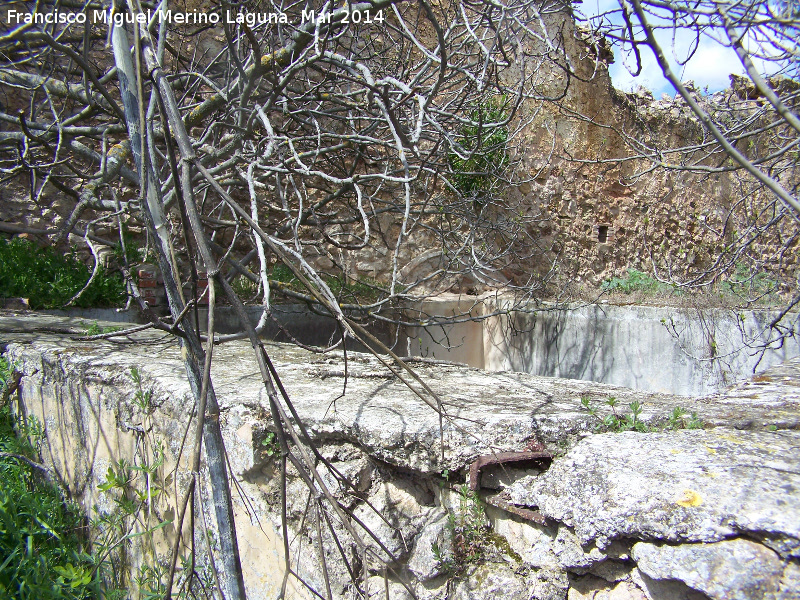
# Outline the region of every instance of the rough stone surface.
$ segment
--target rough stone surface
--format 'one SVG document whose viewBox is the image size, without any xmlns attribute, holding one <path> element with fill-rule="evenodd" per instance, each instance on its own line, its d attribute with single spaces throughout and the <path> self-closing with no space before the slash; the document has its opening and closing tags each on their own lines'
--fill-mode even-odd
<svg viewBox="0 0 800 600">
<path fill-rule="evenodd" d="M 514 504 L 539 507 L 547 516 L 573 527 L 583 544 L 595 543 L 601 547 L 614 538 L 659 539 L 672 542 L 711 542 L 742 534 L 759 538 L 785 558 L 798 556 L 800 539 L 800 431 L 752 432 L 716 428 L 710 431 L 696 430 L 643 434 L 630 432 L 590 436 L 584 439 L 531 486 L 511 487 L 511 497 Z"/>
<path fill-rule="evenodd" d="M 644 592 L 637 586 L 631 582 L 625 581 L 610 585 L 601 579 L 585 578 L 581 580 L 573 581 L 570 589 L 568 593 L 567 600 L 648 600 Z"/>
<path fill-rule="evenodd" d="M 777 403 L 773 395 L 753 398 L 733 406 L 719 398 L 698 404 L 679 396 L 644 393 L 592 382 L 533 376 L 521 373 L 490 373 L 464 367 L 411 363 L 415 370 L 442 399 L 449 418 L 444 421 L 445 458 L 442 462 L 437 413 L 369 355 L 349 353 L 347 392 L 341 399 L 345 373 L 341 353 L 318 356 L 288 345 L 268 343 L 267 348 L 291 397 L 302 400 L 297 407 L 315 439 L 351 441 L 381 460 L 425 473 L 459 470 L 477 455 L 493 451 L 520 450 L 534 437 L 556 452 L 574 443 L 579 435 L 590 432 L 596 423 L 581 406 L 580 397 L 586 394 L 599 400 L 613 395 L 622 407 L 635 400 L 643 404 L 643 422 L 663 422 L 675 406 L 693 410 L 708 424 L 728 424 L 732 418 L 760 429 L 775 422 L 775 411 L 780 411 L 782 427 L 800 427 L 800 395 L 787 393 Z M 79 319 L 5 312 L 0 320 L 0 335 L 15 356 L 25 347 L 25 355 L 62 356 L 65 368 L 94 378 L 118 380 L 132 366 L 142 367 L 144 374 L 174 396 L 190 397 L 176 341 L 148 331 L 116 340 L 84 342 L 69 341 L 68 334 L 83 334 L 89 324 Z M 268 404 L 249 345 L 235 341 L 218 349 L 213 376 L 219 401 L 225 411 L 266 414 Z"/>
<path fill-rule="evenodd" d="M 568 527 L 560 526 L 556 537 L 554 541 L 553 548 L 559 564 L 565 569 L 575 572 L 580 572 L 589 569 L 606 558 L 605 554 L 595 547 L 589 549 L 585 549 L 581 546 L 580 541 L 577 537 Z"/>
<path fill-rule="evenodd" d="M 708 596 L 690 588 L 680 581 L 676 580 L 664 580 L 652 579 L 637 568 L 631 573 L 631 580 L 639 589 L 643 590 L 648 600 L 708 600 Z"/>
<path fill-rule="evenodd" d="M 372 576 L 367 581 L 367 598 L 377 600 L 382 600 L 387 598 L 387 587 L 389 596 L 392 600 L 411 600 L 414 598 L 403 585 L 392 581 L 382 576 Z"/>
<path fill-rule="evenodd" d="M 678 580 L 716 600 L 744 600 L 755 598 L 766 600 L 797 598 L 800 591 L 797 587 L 788 588 L 789 581 L 783 582 L 784 571 L 790 568 L 771 550 L 760 544 L 744 539 L 726 541 L 704 544 L 685 544 L 677 546 L 639 542 L 633 548 L 633 556 L 640 570 L 652 579 L 665 580 Z"/>
<path fill-rule="evenodd" d="M 422 493 L 407 481 L 398 480 L 382 482 L 374 486 L 369 497 L 369 505 L 365 504 L 354 509 L 355 516 L 377 535 L 395 556 L 403 558 L 409 554 L 413 540 L 418 536 L 427 523 L 439 521 L 446 515 L 439 507 L 427 506 Z"/>
<path fill-rule="evenodd" d="M 493 600 L 500 598 L 511 600 L 566 600 L 569 583 L 568 578 L 564 572 L 557 569 L 545 568 L 538 570 L 498 563 L 486 563 L 472 570 L 467 577 L 456 583 L 450 597 L 466 600 Z"/>
<path fill-rule="evenodd" d="M 493 600 L 501 597 L 511 600 L 529 600 L 531 582 L 528 577 L 522 577 L 510 567 L 505 565 L 485 564 L 479 566 L 465 579 L 457 583 L 453 596 L 465 600 Z"/>
<path fill-rule="evenodd" d="M 452 531 L 448 526 L 448 519 L 446 513 L 437 519 L 431 520 L 417 536 L 413 550 L 407 564 L 409 570 L 415 574 L 423 583 L 443 574 L 440 560 L 452 560 Z M 434 544 L 439 550 L 438 559 L 434 549 Z"/>
</svg>

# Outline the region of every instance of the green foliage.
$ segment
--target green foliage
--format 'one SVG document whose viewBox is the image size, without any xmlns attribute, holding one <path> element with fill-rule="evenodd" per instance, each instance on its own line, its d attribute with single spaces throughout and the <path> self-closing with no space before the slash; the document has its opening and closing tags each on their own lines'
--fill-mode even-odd
<svg viewBox="0 0 800 600">
<path fill-rule="evenodd" d="M 778 288 L 778 282 L 762 271 L 752 271 L 747 265 L 740 263 L 736 263 L 734 272 L 727 280 L 722 282 L 720 286 L 722 293 L 732 295 L 740 299 L 751 300 L 762 300 L 767 301 L 780 300 L 774 296 Z"/>
<path fill-rule="evenodd" d="M 696 412 L 689 413 L 681 407 L 675 407 L 665 423 L 660 426 L 648 425 L 641 420 L 642 404 L 635 400 L 628 405 L 628 412 L 622 413 L 617 412 L 618 401 L 613 396 L 606 399 L 605 404 L 611 409 L 611 413 L 601 416 L 593 404 L 589 395 L 581 395 L 580 400 L 582 406 L 597 422 L 595 429 L 599 432 L 612 432 L 633 431 L 645 433 L 659 431 L 685 429 L 702 429 L 704 425 L 703 421 L 699 418 Z"/>
<path fill-rule="evenodd" d="M 128 580 L 126 563 L 129 547 L 134 539 L 140 539 L 144 547 L 153 548 L 152 535 L 171 521 L 157 519 L 152 508 L 169 483 L 157 475 L 164 459 L 163 447 L 152 442 L 144 432 L 153 424 L 144 422 L 138 445 L 141 449 L 134 463 L 122 460 L 112 463 L 99 490 L 110 495 L 114 506 L 112 511 L 102 513 L 96 510 L 88 531 L 92 532 L 91 546 L 80 534 L 86 530 L 78 508 L 65 503 L 58 489 L 46 482 L 39 471 L 17 457 L 0 456 L 0 598 L 14 598 L 28 600 L 77 600 L 101 598 L 119 600 L 133 597 L 154 599 L 164 597 L 167 568 L 153 556 Z M 36 418 L 16 419 L 8 406 L 0 408 L 0 451 L 23 456 L 36 461 L 37 445 L 43 431 Z M 136 387 L 134 402 L 143 412 L 145 422 L 153 416 L 152 390 L 145 389 L 141 371 L 132 367 L 130 375 Z M 0 392 L 6 386 L 14 370 L 5 357 L 0 357 Z M 207 590 L 212 585 L 210 573 L 194 573 L 194 578 Z M 183 586 L 175 598 L 204 597 Z M 184 573 L 191 573 L 191 566 L 184 560 Z"/>
<path fill-rule="evenodd" d="M 262 450 L 262 454 L 270 458 L 280 454 L 280 446 L 275 433 L 273 432 L 267 432 L 264 438 L 261 442 Z"/>
<path fill-rule="evenodd" d="M 385 295 L 385 290 L 375 281 L 368 278 L 361 278 L 355 281 L 349 280 L 342 275 L 323 274 L 322 278 L 341 304 L 370 304 L 375 302 Z M 270 275 L 270 280 L 281 283 L 296 291 L 301 292 L 305 291 L 301 283 L 288 267 L 281 262 L 274 266 Z"/>
<path fill-rule="evenodd" d="M 137 590 L 138 598 L 158 598 L 164 595 L 166 569 L 155 558 L 153 535 L 172 521 L 159 519 L 155 509 L 170 483 L 171 477 L 162 478 L 159 473 L 164 463 L 164 449 L 162 444 L 153 442 L 148 433 L 153 425 L 152 420 L 155 409 L 152 390 L 145 387 L 145 381 L 139 368 L 131 367 L 129 374 L 135 386 L 133 402 L 141 413 L 141 426 L 136 429 L 138 453 L 133 462 L 122 459 L 115 461 L 108 467 L 105 479 L 97 488 L 111 499 L 113 509 L 106 512 L 96 511 L 91 523 L 96 568 L 101 575 L 106 598 L 127 598 L 126 590 L 130 587 Z M 126 579 L 128 554 L 133 540 L 138 540 L 147 558 L 137 573 L 132 574 L 132 587 Z M 186 594 L 182 593 L 175 598 L 185 598 Z"/>
<path fill-rule="evenodd" d="M 82 524 L 77 508 L 65 503 L 58 489 L 47 482 L 39 471 L 18 457 L 4 456 L 0 458 L 0 597 L 36 600 L 63 599 L 80 599 L 97 597 L 98 583 L 91 558 L 86 552 L 80 535 Z M 32 417 L 24 420 L 13 415 L 8 405 L 0 408 L 0 451 L 26 457 L 33 461 L 37 461 L 37 443 L 43 432 L 40 424 Z M 13 369 L 5 358 L 0 358 L 0 380 L 4 388 Z"/>
<path fill-rule="evenodd" d="M 598 423 L 596 427 L 598 431 L 610 431 L 614 432 L 629 431 L 648 432 L 652 429 L 641 421 L 640 417 L 642 410 L 642 405 L 637 401 L 631 402 L 628 406 L 630 412 L 623 414 L 618 413 L 617 410 L 618 403 L 615 397 L 608 397 L 604 403 L 611 408 L 611 413 L 601 417 L 591 403 L 591 398 L 587 395 L 583 395 L 580 400 L 582 405 L 588 412 L 592 416 L 597 419 Z"/>
<path fill-rule="evenodd" d="M 13 366 L 7 358 L 1 355 L 0 356 L 0 394 L 5 390 L 9 380 L 14 370 Z"/>
<path fill-rule="evenodd" d="M 258 293 L 260 286 L 243 275 L 240 275 L 231 281 L 231 287 L 243 301 L 252 301 Z"/>
<path fill-rule="evenodd" d="M 367 304 L 374 303 L 383 295 L 383 291 L 375 281 L 367 278 L 361 278 L 354 281 L 345 281 L 344 277 L 338 276 L 324 276 L 323 278 L 340 303 L 363 304 Z"/>
<path fill-rule="evenodd" d="M 444 488 L 444 486 L 448 484 L 450 480 L 451 474 L 450 470 L 448 469 L 444 469 L 441 474 L 442 479 L 440 483 L 440 487 Z"/>
<path fill-rule="evenodd" d="M 469 565 L 479 562 L 484 556 L 488 547 L 494 543 L 493 538 L 486 519 L 483 503 L 475 492 L 470 491 L 465 485 L 458 489 L 460 497 L 458 510 L 448 513 L 448 526 L 452 535 L 452 552 L 448 552 L 436 542 L 432 542 L 432 552 L 442 571 L 456 577 L 463 575 Z"/>
<path fill-rule="evenodd" d="M 79 260 L 75 253 L 61 254 L 51 247 L 39 247 L 29 240 L 17 237 L 10 241 L 0 237 L 0 297 L 27 297 L 33 309 L 60 308 L 72 298 L 90 279 L 91 270 Z M 74 305 L 80 307 L 120 306 L 125 300 L 125 287 L 122 277 L 118 274 L 101 271 Z"/>
<path fill-rule="evenodd" d="M 509 159 L 507 149 L 509 131 L 507 125 L 495 125 L 508 120 L 504 98 L 488 101 L 471 111 L 469 117 L 472 123 L 461 127 L 457 141 L 461 148 L 469 154 L 464 159 L 452 151 L 448 156 L 448 162 L 452 173 L 450 179 L 457 191 L 466 196 L 478 197 L 490 189 L 495 182 L 498 174 L 508 163 Z"/>
<path fill-rule="evenodd" d="M 144 565 L 133 579 L 136 587 L 139 591 L 139 600 L 163 600 L 166 594 L 166 582 L 169 570 L 166 565 L 156 563 L 152 565 Z M 198 589 L 189 589 L 189 586 L 184 586 L 176 593 L 173 589 L 172 598 L 179 600 L 198 600 L 209 597 L 213 597 L 212 591 L 214 587 L 214 576 L 209 565 L 202 572 L 195 571 L 194 577 L 195 587 L 206 591 L 198 594 Z M 185 557 L 180 557 L 182 573 L 192 573 L 192 563 L 190 559 Z"/>
<path fill-rule="evenodd" d="M 140 370 L 136 367 L 131 367 L 130 372 L 131 377 L 136 387 L 136 391 L 134 395 L 134 404 L 144 413 L 149 415 L 152 411 L 151 403 L 152 397 L 152 390 L 145 390 L 143 386 L 143 379 Z"/>
<path fill-rule="evenodd" d="M 296 277 L 289 267 L 282 263 L 276 263 L 273 268 L 270 275 L 270 279 L 284 283 L 299 283 Z"/>
<path fill-rule="evenodd" d="M 123 327 L 117 326 L 112 326 L 104 327 L 100 326 L 98 322 L 95 322 L 85 328 L 85 335 L 89 336 L 98 335 L 119 331 L 123 329 Z"/>
<path fill-rule="evenodd" d="M 124 265 L 126 264 L 131 266 L 148 261 L 148 249 L 138 246 L 134 237 L 129 228 L 123 224 L 122 229 L 122 238 L 125 244 L 117 244 L 114 248 L 114 257 L 118 264 Z"/>
<path fill-rule="evenodd" d="M 675 407 L 669 417 L 665 429 L 669 430 L 688 429 L 701 429 L 705 426 L 703 422 L 698 416 L 696 412 L 689 413 L 681 407 Z"/>
<path fill-rule="evenodd" d="M 676 288 L 674 286 L 660 282 L 644 272 L 635 269 L 629 268 L 625 277 L 614 277 L 601 283 L 601 289 L 607 292 L 617 292 L 628 294 L 635 292 L 657 293 L 658 292 L 675 292 Z"/>
</svg>

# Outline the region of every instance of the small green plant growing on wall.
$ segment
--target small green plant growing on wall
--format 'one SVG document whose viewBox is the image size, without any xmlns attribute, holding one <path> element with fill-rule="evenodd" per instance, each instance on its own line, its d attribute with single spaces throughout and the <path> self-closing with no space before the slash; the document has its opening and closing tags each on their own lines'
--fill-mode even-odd
<svg viewBox="0 0 800 600">
<path fill-rule="evenodd" d="M 105 479 L 97 488 L 106 494 L 111 502 L 111 510 L 102 511 L 95 509 L 95 516 L 92 520 L 94 555 L 97 569 L 111 597 L 126 597 L 124 590 L 134 586 L 140 598 L 159 598 L 164 596 L 167 568 L 158 560 L 154 540 L 155 533 L 172 522 L 161 517 L 158 509 L 159 503 L 171 483 L 171 476 L 161 477 L 161 470 L 166 456 L 163 445 L 154 441 L 149 433 L 153 426 L 153 416 L 155 409 L 153 390 L 146 387 L 142 371 L 137 367 L 132 367 L 128 373 L 135 387 L 133 403 L 140 411 L 141 423 L 130 430 L 136 437 L 136 454 L 132 463 L 124 458 L 112 462 L 107 469 Z M 126 580 L 125 571 L 132 543 L 135 539 L 142 547 L 145 560 L 138 571 L 130 574 L 133 585 Z M 185 598 L 188 591 L 172 597 Z"/>
<path fill-rule="evenodd" d="M 603 403 L 611 409 L 611 413 L 602 416 L 592 402 L 591 398 L 587 393 L 580 397 L 581 406 L 596 420 L 595 430 L 599 432 L 613 432 L 634 431 L 644 433 L 658 431 L 685 429 L 702 429 L 704 425 L 703 421 L 699 418 L 696 412 L 689 413 L 681 407 L 675 407 L 669 416 L 666 422 L 659 425 L 649 425 L 641 420 L 643 405 L 638 401 L 634 401 L 628 404 L 628 410 L 624 412 L 617 412 L 618 402 L 616 398 L 610 395 Z"/>
<path fill-rule="evenodd" d="M 669 416 L 665 429 L 669 430 L 688 429 L 701 429 L 705 426 L 703 422 L 698 416 L 696 412 L 692 412 L 690 413 L 681 407 L 675 407 Z"/>
<path fill-rule="evenodd" d="M 611 396 L 605 400 L 605 404 L 611 408 L 611 413 L 601 417 L 596 409 L 592 406 L 590 397 L 586 394 L 580 398 L 583 408 L 587 410 L 590 415 L 598 420 L 597 429 L 603 431 L 611 431 L 615 432 L 628 431 L 633 431 L 646 432 L 651 430 L 648 426 L 639 419 L 642 411 L 642 405 L 637 401 L 631 402 L 628 406 L 628 412 L 622 413 L 617 412 L 618 401 L 615 397 Z"/>
<path fill-rule="evenodd" d="M 492 543 L 490 530 L 486 518 L 483 504 L 478 495 L 465 486 L 461 486 L 457 488 L 459 496 L 459 505 L 457 509 L 448 513 L 448 525 L 452 538 L 452 547 L 450 553 L 439 546 L 438 542 L 434 542 L 431 547 L 433 555 L 439 564 L 440 569 L 451 576 L 456 577 L 463 575 L 468 566 L 478 562 L 483 558 L 487 548 Z"/>
<path fill-rule="evenodd" d="M 124 328 L 120 326 L 102 326 L 96 321 L 84 329 L 84 334 L 87 336 L 101 335 L 118 331 L 120 331 Z"/>
<path fill-rule="evenodd" d="M 441 547 L 437 541 L 432 543 L 431 548 L 434 557 L 443 573 L 456 578 L 464 576 L 471 565 L 490 560 L 492 556 L 502 555 L 518 563 L 522 562 L 522 558 L 510 545 L 507 539 L 492 530 L 487 519 L 484 504 L 477 492 L 472 491 L 466 486 L 458 486 L 454 488 L 458 494 L 458 506 L 455 510 L 449 511 L 447 527 L 450 533 L 451 545 L 449 549 Z M 445 485 L 451 473 L 447 472 L 444 481 Z"/>
<path fill-rule="evenodd" d="M 131 266 L 153 260 L 149 253 L 149 249 L 138 245 L 134 236 L 129 227 L 123 224 L 121 231 L 122 242 L 113 247 L 113 255 L 118 264 Z M 134 277 L 137 275 L 133 273 Z"/>
<path fill-rule="evenodd" d="M 267 432 L 260 444 L 262 449 L 261 451 L 263 456 L 270 458 L 280 455 L 280 446 L 276 434 L 273 432 Z"/>
</svg>

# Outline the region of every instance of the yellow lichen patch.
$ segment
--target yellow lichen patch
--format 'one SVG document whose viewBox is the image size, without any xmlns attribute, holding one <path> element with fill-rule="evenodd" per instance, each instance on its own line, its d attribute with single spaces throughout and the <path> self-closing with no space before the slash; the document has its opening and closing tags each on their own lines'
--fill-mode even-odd
<svg viewBox="0 0 800 600">
<path fill-rule="evenodd" d="M 290 51 L 284 47 L 275 52 L 261 56 L 261 67 L 270 67 L 274 64 L 281 66 L 285 66 L 284 62 L 290 55 Z"/>
<path fill-rule="evenodd" d="M 718 451 L 714 448 L 710 446 L 707 445 L 705 446 L 707 451 L 712 454 L 716 454 L 717 452 Z"/>
<path fill-rule="evenodd" d="M 674 448 L 673 448 L 669 451 L 673 454 L 680 454 L 681 452 L 681 450 Z"/>
<path fill-rule="evenodd" d="M 681 494 L 675 501 L 676 504 L 683 507 L 692 507 L 699 506 L 702 502 L 702 497 L 696 492 L 692 490 L 684 489 Z"/>
<path fill-rule="evenodd" d="M 723 440 L 737 444 L 743 444 L 747 443 L 749 447 L 758 448 L 766 451 L 771 453 L 773 448 L 768 444 L 760 443 L 749 439 L 745 440 L 739 437 L 729 434 L 717 434 L 718 438 Z"/>
<path fill-rule="evenodd" d="M 728 434 L 717 434 L 717 435 L 720 439 L 728 441 L 734 443 L 741 444 L 745 442 L 741 439 Z"/>
<path fill-rule="evenodd" d="M 130 154 L 130 148 L 129 144 L 123 143 L 121 144 L 116 144 L 109 150 L 108 155 L 109 159 L 113 159 L 119 161 L 125 161 Z"/>
</svg>

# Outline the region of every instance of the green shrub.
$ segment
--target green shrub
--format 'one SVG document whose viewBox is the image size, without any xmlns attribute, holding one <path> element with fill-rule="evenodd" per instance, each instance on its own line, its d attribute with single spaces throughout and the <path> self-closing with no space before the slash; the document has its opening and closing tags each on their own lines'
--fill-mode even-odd
<svg viewBox="0 0 800 600">
<path fill-rule="evenodd" d="M 254 282 L 241 274 L 230 282 L 232 288 L 241 299 L 246 302 L 254 300 L 258 294 L 260 287 L 258 283 Z"/>
<path fill-rule="evenodd" d="M 10 240 L 0 238 L 0 297 L 28 297 L 31 308 L 62 308 L 90 279 L 91 271 L 74 253 L 61 254 L 51 247 L 39 247 L 29 240 L 18 238 Z M 101 270 L 92 283 L 74 304 L 79 307 L 121 306 L 125 299 L 125 286 L 121 275 Z"/>
<path fill-rule="evenodd" d="M 283 263 L 276 263 L 274 266 L 270 275 L 270 279 L 284 283 L 299 283 L 293 272 Z"/>
<path fill-rule="evenodd" d="M 368 278 L 360 278 L 354 281 L 346 282 L 343 276 L 324 276 L 323 278 L 331 290 L 341 303 L 364 304 L 370 304 L 380 299 L 384 292 L 375 281 Z"/>
<path fill-rule="evenodd" d="M 722 294 L 728 294 L 744 300 L 761 300 L 766 302 L 780 300 L 776 295 L 779 286 L 777 281 L 762 271 L 751 270 L 746 264 L 737 263 L 733 274 L 720 284 Z"/>
<path fill-rule="evenodd" d="M 635 292 L 647 292 L 651 293 L 660 292 L 675 292 L 675 287 L 661 282 L 655 279 L 646 273 L 635 269 L 629 268 L 625 277 L 614 277 L 601 283 L 601 289 L 608 292 L 619 292 L 627 294 Z"/>
<path fill-rule="evenodd" d="M 500 123 L 507 119 L 504 100 L 502 99 L 488 101 L 473 110 L 470 114 L 470 119 L 474 124 L 464 125 L 459 132 L 458 142 L 462 149 L 470 153 L 465 159 L 452 152 L 448 156 L 448 162 L 452 173 L 450 177 L 454 187 L 463 195 L 477 197 L 491 188 L 496 180 L 498 174 L 508 163 L 507 143 L 509 133 L 506 125 L 488 127 L 487 124 Z"/>
<path fill-rule="evenodd" d="M 12 414 L 10 406 L 0 407 L 0 452 L 9 453 L 0 457 L 0 597 L 25 600 L 78 599 L 97 597 L 97 583 L 91 559 L 84 551 L 80 534 L 82 521 L 76 508 L 65 504 L 58 489 L 46 481 L 39 469 L 35 469 L 21 457 L 36 461 L 36 444 L 42 432 L 41 427 L 35 419 L 22 420 Z M 0 389 L 4 388 L 12 370 L 7 360 L 0 356 Z"/>
</svg>

